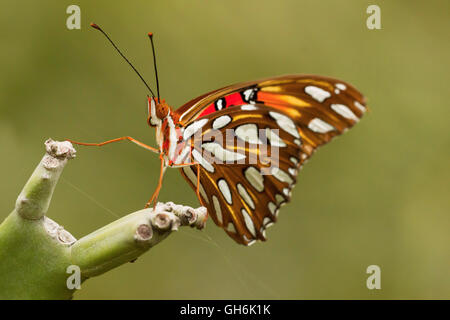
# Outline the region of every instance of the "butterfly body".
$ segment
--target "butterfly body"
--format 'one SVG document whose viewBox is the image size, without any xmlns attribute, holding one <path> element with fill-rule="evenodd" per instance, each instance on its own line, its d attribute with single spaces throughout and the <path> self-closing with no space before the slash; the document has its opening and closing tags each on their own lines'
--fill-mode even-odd
<svg viewBox="0 0 450 320">
<path fill-rule="evenodd" d="M 179 127 L 174 119 L 177 119 L 176 115 L 168 104 L 163 100 L 159 100 L 156 98 L 148 97 L 148 116 L 147 120 L 148 124 L 156 129 L 156 141 L 159 148 L 160 155 L 164 158 L 165 166 L 169 166 L 176 161 L 176 156 L 175 152 L 179 142 L 183 143 L 181 140 L 182 136 L 180 134 L 182 130 Z"/>
</svg>

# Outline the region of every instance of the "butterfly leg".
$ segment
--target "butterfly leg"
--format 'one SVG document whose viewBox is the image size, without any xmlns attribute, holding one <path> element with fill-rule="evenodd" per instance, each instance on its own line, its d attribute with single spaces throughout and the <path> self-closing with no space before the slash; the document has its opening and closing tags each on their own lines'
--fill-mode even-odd
<svg viewBox="0 0 450 320">
<path fill-rule="evenodd" d="M 200 165 L 198 162 L 196 166 L 197 168 L 197 181 L 196 192 L 198 199 L 201 205 L 202 203 L 200 195 Z"/>
<path fill-rule="evenodd" d="M 151 151 L 156 153 L 160 153 L 161 152 L 157 149 L 147 145 L 129 136 L 124 136 L 126 137 L 122 137 L 106 141 L 99 143 L 91 143 L 77 142 L 72 140 L 66 139 L 66 141 L 68 141 L 72 143 L 73 144 L 87 146 L 103 146 L 107 144 L 121 141 L 126 140 L 130 141 L 143 148 Z"/>
<path fill-rule="evenodd" d="M 196 194 L 200 204 L 203 205 L 201 196 L 200 195 L 200 164 L 198 163 L 196 163 L 197 171 L 197 179 Z M 209 214 L 208 211 L 205 218 L 206 219 L 207 219 Z"/>
<path fill-rule="evenodd" d="M 163 176 L 165 171 L 164 159 L 162 154 L 160 154 L 161 165 L 160 168 L 160 175 L 157 187 L 155 191 L 149 201 L 146 203 L 145 208 L 149 208 L 153 201 L 153 209 L 155 209 L 156 208 L 157 200 L 159 193 L 161 189 L 163 180 Z"/>
</svg>

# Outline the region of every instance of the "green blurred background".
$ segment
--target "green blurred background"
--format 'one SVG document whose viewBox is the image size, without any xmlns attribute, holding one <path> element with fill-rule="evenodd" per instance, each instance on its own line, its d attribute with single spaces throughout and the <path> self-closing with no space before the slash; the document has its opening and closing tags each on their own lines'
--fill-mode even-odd
<svg viewBox="0 0 450 320">
<path fill-rule="evenodd" d="M 450 298 L 450 232 L 449 161 L 450 151 L 448 87 L 450 80 L 449 60 L 450 1 L 207 1 L 203 0 L 151 1 L 2 1 L 0 16 L 1 43 L 0 104 L 0 194 L 0 220 L 10 212 L 18 194 L 44 152 L 43 142 L 48 138 L 97 142 L 127 134 L 155 146 L 154 130 L 146 125 L 146 88 L 100 34 L 87 26 L 93 21 L 107 30 L 148 81 L 154 84 L 148 32 L 155 32 L 162 96 L 175 107 L 205 92 L 237 82 L 290 73 L 312 73 L 340 78 L 353 84 L 367 96 L 371 110 L 356 127 L 318 152 L 300 174 L 292 202 L 281 210 L 279 222 L 268 233 L 269 241 L 248 248 L 237 245 L 210 221 L 205 231 L 182 229 L 138 260 L 86 282 L 76 295 L 77 299 L 219 299 L 224 298 L 347 299 Z M 128 143 L 119 143 L 101 149 L 78 147 L 78 157 L 68 165 L 57 188 L 49 214 L 78 238 L 144 205 L 156 186 L 159 162 L 155 155 Z M 198 206 L 195 194 L 175 169 L 167 171 L 160 200 Z M 71 3 L 81 6 L 82 29 L 69 31 L 66 27 L 66 9 Z M 382 30 L 368 30 L 366 9 L 372 3 L 381 7 Z M 381 290 L 368 290 L 366 268 L 373 264 L 381 266 Z"/>
</svg>

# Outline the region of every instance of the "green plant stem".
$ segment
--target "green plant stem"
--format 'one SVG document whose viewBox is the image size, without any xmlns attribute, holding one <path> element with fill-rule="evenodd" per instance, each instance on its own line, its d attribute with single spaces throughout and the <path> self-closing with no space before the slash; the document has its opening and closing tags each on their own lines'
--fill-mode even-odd
<svg viewBox="0 0 450 320">
<path fill-rule="evenodd" d="M 194 226 L 199 222 L 200 228 L 203 227 L 203 222 L 206 218 L 206 210 L 202 209 L 193 209 L 189 207 L 179 206 L 172 203 L 163 204 L 159 202 L 156 209 L 146 209 L 135 212 L 117 220 L 75 242 L 72 247 L 72 258 L 73 264 L 78 265 L 81 269 L 83 276 L 88 277 L 96 276 L 127 262 L 133 261 L 146 251 L 166 238 L 172 231 L 176 231 L 180 225 L 187 225 Z M 187 217 L 193 215 L 189 222 Z"/>
<path fill-rule="evenodd" d="M 69 142 L 56 142 L 49 139 L 46 143 L 46 153 L 21 192 L 12 213 L 0 224 L 0 299 L 71 299 L 76 289 L 69 286 L 70 266 L 76 266 L 80 271 L 80 282 L 84 281 L 90 277 L 97 276 L 123 264 L 136 259 L 142 254 L 163 240 L 180 226 L 191 226 L 200 229 L 204 226 L 207 215 L 204 207 L 196 209 L 171 203 L 158 203 L 155 209 L 144 209 L 125 216 L 99 229 L 77 241 L 74 237 L 46 215 L 56 185 L 62 171 L 69 160 L 75 157 L 75 151 Z"/>
</svg>

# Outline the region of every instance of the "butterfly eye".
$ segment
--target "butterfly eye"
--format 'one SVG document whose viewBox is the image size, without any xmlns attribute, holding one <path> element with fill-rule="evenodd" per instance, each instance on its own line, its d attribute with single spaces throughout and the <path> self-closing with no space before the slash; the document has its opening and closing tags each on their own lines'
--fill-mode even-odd
<svg viewBox="0 0 450 320">
<path fill-rule="evenodd" d="M 169 113 L 169 108 L 166 104 L 162 103 L 160 104 L 158 104 L 156 110 L 156 115 L 158 118 L 159 119 L 164 119 Z"/>
</svg>

